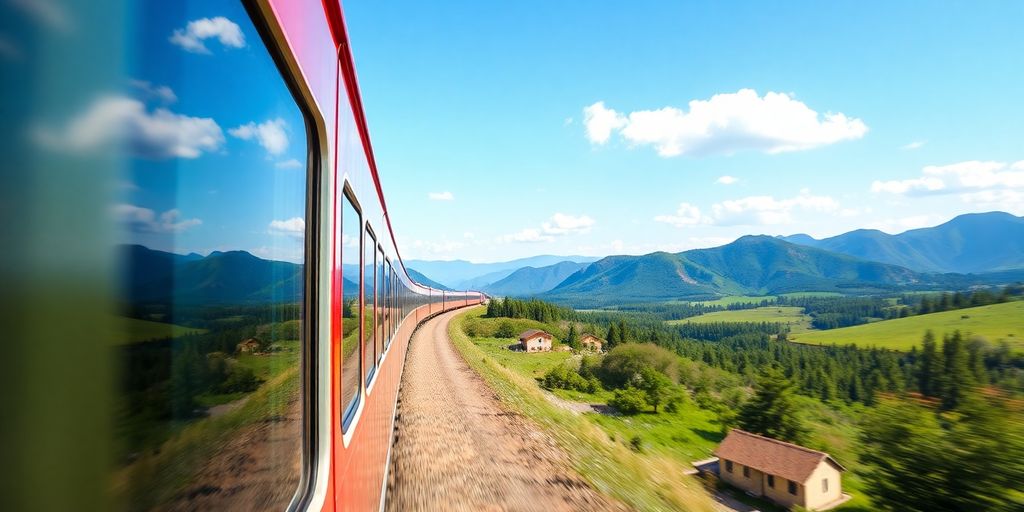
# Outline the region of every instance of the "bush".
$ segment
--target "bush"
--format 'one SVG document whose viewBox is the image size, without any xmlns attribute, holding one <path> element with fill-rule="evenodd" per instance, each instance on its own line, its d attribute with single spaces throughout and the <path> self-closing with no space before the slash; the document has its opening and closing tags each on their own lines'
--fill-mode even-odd
<svg viewBox="0 0 1024 512">
<path fill-rule="evenodd" d="M 646 367 L 653 368 L 667 377 L 672 382 L 678 382 L 678 363 L 679 357 L 674 353 L 664 348 L 651 344 L 635 344 L 631 343 L 618 346 L 611 350 L 602 360 L 600 371 L 601 380 L 608 388 L 619 388 L 626 387 L 640 375 Z"/>
<path fill-rule="evenodd" d="M 258 388 L 260 381 L 256 376 L 252 369 L 235 364 L 229 371 L 226 380 L 220 385 L 222 393 L 251 392 Z"/>
<path fill-rule="evenodd" d="M 602 362 L 602 357 L 598 355 L 592 355 L 588 354 L 583 356 L 581 359 L 580 366 L 578 372 L 580 375 L 588 379 L 597 377 L 599 373 Z"/>
<path fill-rule="evenodd" d="M 614 408 L 622 414 L 629 415 L 634 415 L 648 408 L 644 392 L 632 387 L 624 389 L 616 390 L 615 395 L 607 404 Z"/>
<path fill-rule="evenodd" d="M 589 393 L 594 393 L 599 387 L 598 381 L 592 377 L 589 379 L 585 378 L 565 364 L 561 364 L 551 369 L 544 377 L 542 381 L 543 386 L 549 389 L 563 389 L 574 390 Z"/>
<path fill-rule="evenodd" d="M 638 435 L 634 435 L 630 440 L 630 446 L 632 450 L 639 453 L 643 452 L 643 442 L 642 438 Z"/>
<path fill-rule="evenodd" d="M 500 324 L 494 335 L 497 338 L 515 338 L 517 335 L 511 323 L 507 321 L 500 322 Z"/>
<path fill-rule="evenodd" d="M 676 413 L 682 408 L 686 401 L 686 392 L 682 389 L 676 388 L 669 395 L 665 401 L 664 407 L 666 412 L 672 413 Z"/>
</svg>

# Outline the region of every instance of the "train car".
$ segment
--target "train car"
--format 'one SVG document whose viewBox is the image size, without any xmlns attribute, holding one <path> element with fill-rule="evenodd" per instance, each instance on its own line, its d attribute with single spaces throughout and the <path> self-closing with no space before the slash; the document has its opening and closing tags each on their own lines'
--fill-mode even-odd
<svg viewBox="0 0 1024 512">
<path fill-rule="evenodd" d="M 6 8 L 3 38 L 5 132 L 19 135 L 3 142 L 15 169 L 5 167 L 3 200 L 33 223 L 32 232 L 4 231 L 5 241 L 32 242 L 4 256 L 7 289 L 22 293 L 26 311 L 73 312 L 83 321 L 47 327 L 9 319 L 14 333 L 33 342 L 22 355 L 27 362 L 36 351 L 68 354 L 50 365 L 53 396 L 38 402 L 52 415 L 37 431 L 5 432 L 5 438 L 22 437 L 26 447 L 5 452 L 22 472 L 9 489 L 6 509 L 243 510 L 382 510 L 399 388 L 408 345 L 416 326 L 435 314 L 484 302 L 481 292 L 431 289 L 408 276 L 386 202 L 386 171 L 377 169 L 340 2 L 332 0 L 192 0 L 180 2 L 12 2 Z M 45 461 L 42 444 L 79 462 L 54 472 L 33 471 L 31 461 Z M 26 426 L 39 419 L 38 411 L 9 424 Z M 50 207 L 57 217 L 26 213 Z"/>
</svg>

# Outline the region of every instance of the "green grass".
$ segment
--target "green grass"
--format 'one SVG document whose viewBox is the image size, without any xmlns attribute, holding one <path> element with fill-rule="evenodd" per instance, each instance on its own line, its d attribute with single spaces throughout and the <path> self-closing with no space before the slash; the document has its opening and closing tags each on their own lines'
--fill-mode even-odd
<svg viewBox="0 0 1024 512">
<path fill-rule="evenodd" d="M 695 304 L 701 304 L 707 306 L 719 306 L 726 307 L 735 304 L 758 304 L 765 300 L 774 300 L 776 296 L 727 296 L 715 300 L 692 302 Z"/>
<path fill-rule="evenodd" d="M 128 344 L 157 339 L 173 338 L 189 334 L 199 334 L 206 333 L 205 329 L 193 328 L 171 324 L 118 316 L 114 324 L 116 328 L 115 339 L 118 344 Z"/>
<path fill-rule="evenodd" d="M 1006 340 L 1015 350 L 1024 351 L 1024 300 L 1005 303 L 908 317 L 837 329 L 798 333 L 790 337 L 791 341 L 810 344 L 854 344 L 864 347 L 881 347 L 908 352 L 914 346 L 920 346 L 922 338 L 927 330 L 931 329 L 939 339 L 945 334 L 952 334 L 956 329 L 967 335 L 976 335 L 985 337 L 990 341 Z"/>
<path fill-rule="evenodd" d="M 746 322 L 757 323 L 766 322 L 786 324 L 790 326 L 792 332 L 803 332 L 809 330 L 811 317 L 802 312 L 802 308 L 793 306 L 770 306 L 751 309 L 728 311 L 719 311 L 680 320 L 672 320 L 667 322 L 671 324 L 694 323 L 737 322 Z"/>
<path fill-rule="evenodd" d="M 502 366 L 509 368 L 526 377 L 533 378 L 543 377 L 547 371 L 571 358 L 572 354 L 568 352 L 538 352 L 530 353 L 510 350 L 506 347 L 516 342 L 516 340 L 506 338 L 502 339 L 496 338 L 473 338 L 473 343 Z"/>
<path fill-rule="evenodd" d="M 634 436 L 640 436 L 645 450 L 667 456 L 684 465 L 713 456 L 712 453 L 724 436 L 713 412 L 702 409 L 688 400 L 676 413 L 661 412 L 657 414 L 649 413 L 630 416 L 615 416 L 591 414 L 586 415 L 612 437 L 622 440 L 629 440 Z"/>
<path fill-rule="evenodd" d="M 506 406 L 535 422 L 567 453 L 574 467 L 595 489 L 618 499 L 631 508 L 637 510 L 681 510 L 710 511 L 715 510 L 712 500 L 698 482 L 681 475 L 687 466 L 658 453 L 636 453 L 627 447 L 628 439 L 613 439 L 589 419 L 590 415 L 578 415 L 554 405 L 546 398 L 534 379 L 524 373 L 533 371 L 508 359 L 505 366 L 484 349 L 490 346 L 490 353 L 497 349 L 485 342 L 477 344 L 465 334 L 464 322 L 479 318 L 484 312 L 483 308 L 474 308 L 453 318 L 449 326 L 449 333 L 454 345 L 469 365 L 482 376 Z"/>
<path fill-rule="evenodd" d="M 817 291 L 807 291 L 805 292 L 794 292 L 781 294 L 782 297 L 793 298 L 804 298 L 827 297 L 841 297 L 845 295 L 839 292 Z"/>
</svg>

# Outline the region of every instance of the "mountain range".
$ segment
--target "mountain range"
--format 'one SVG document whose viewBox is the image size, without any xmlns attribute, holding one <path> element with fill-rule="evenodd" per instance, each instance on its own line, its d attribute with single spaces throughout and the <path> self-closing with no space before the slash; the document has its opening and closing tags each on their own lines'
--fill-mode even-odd
<svg viewBox="0 0 1024 512">
<path fill-rule="evenodd" d="M 410 261 L 409 276 L 430 287 L 453 289 L 481 289 L 494 296 L 531 296 L 578 305 L 710 298 L 736 294 L 759 295 L 803 291 L 866 292 L 899 289 L 953 289 L 978 284 L 1000 284 L 1024 279 L 1024 218 L 1000 212 L 962 215 L 942 225 L 891 235 L 872 230 L 858 230 L 821 240 L 801 234 L 784 237 L 746 236 L 720 247 L 675 253 L 658 252 L 640 256 L 610 256 L 605 258 L 541 256 L 498 263 L 477 264 L 464 261 Z M 215 252 L 205 257 L 195 253 L 183 255 L 130 245 L 120 247 L 124 265 L 124 296 L 133 301 L 232 303 L 280 301 L 295 302 L 302 296 L 302 265 L 262 259 L 244 251 Z M 345 295 L 355 294 L 359 286 L 347 278 L 344 283 Z M 454 286 L 423 269 L 432 269 L 454 282 Z M 357 274 L 358 267 L 346 265 L 342 271 L 347 275 Z"/>
<path fill-rule="evenodd" d="M 877 230 L 862 229 L 818 240 L 803 233 L 781 238 L 793 243 L 827 250 L 869 260 L 898 265 L 922 272 L 977 273 L 1024 268 L 1024 218 L 1001 212 L 964 214 L 938 226 L 911 230 L 893 236 Z"/>
<path fill-rule="evenodd" d="M 540 296 L 546 299 L 577 304 L 602 304 L 614 302 L 641 302 L 680 299 L 700 299 L 731 295 L 764 295 L 800 291 L 864 291 L 937 285 L 944 280 L 936 276 L 920 273 L 899 266 L 864 260 L 811 247 L 803 246 L 766 236 L 746 236 L 718 248 L 691 250 L 676 254 L 661 252 L 640 256 L 617 256 L 605 258 L 572 275 L 556 287 Z"/>
<path fill-rule="evenodd" d="M 502 262 L 490 263 L 474 263 L 463 260 L 437 261 L 421 260 L 406 260 L 406 267 L 412 269 L 448 287 L 459 290 L 482 289 L 507 277 L 515 271 L 525 267 L 545 267 L 567 261 L 578 263 L 588 263 L 600 259 L 596 257 L 541 255 Z"/>
</svg>

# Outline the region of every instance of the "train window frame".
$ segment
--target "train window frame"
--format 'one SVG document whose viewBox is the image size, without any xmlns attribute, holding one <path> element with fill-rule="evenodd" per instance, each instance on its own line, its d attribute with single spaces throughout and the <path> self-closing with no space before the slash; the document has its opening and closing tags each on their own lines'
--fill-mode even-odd
<svg viewBox="0 0 1024 512">
<path fill-rule="evenodd" d="M 377 251 L 376 282 L 379 289 L 375 290 L 376 297 L 375 304 L 375 317 L 378 323 L 376 326 L 376 332 L 378 337 L 375 341 L 376 357 L 376 363 L 379 367 L 383 361 L 385 353 L 386 325 L 385 311 L 384 309 L 386 293 L 385 282 L 385 254 L 382 245 L 378 244 Z"/>
<path fill-rule="evenodd" d="M 361 332 L 365 333 L 366 325 L 365 318 L 367 293 L 366 286 L 366 273 L 367 265 L 366 258 L 368 249 L 372 250 L 375 260 L 369 265 L 373 273 L 372 281 L 374 286 L 372 299 L 375 310 L 377 293 L 376 286 L 376 275 L 377 239 L 368 221 L 362 231 L 363 235 L 360 274 L 360 314 L 360 326 Z M 377 372 L 378 360 L 375 351 L 376 346 L 377 324 L 376 311 L 371 315 L 372 321 L 369 340 L 365 334 L 361 336 L 361 350 L 362 364 L 364 367 L 363 382 L 368 395 Z M 373 354 L 373 363 L 365 368 L 368 354 Z"/>
<path fill-rule="evenodd" d="M 364 384 L 365 363 L 362 351 L 363 330 L 364 326 L 363 318 L 362 289 L 357 289 L 356 314 L 358 329 L 357 338 L 358 344 L 357 369 L 358 377 L 356 381 L 359 385 L 349 404 L 341 404 L 341 430 L 344 435 L 354 426 L 358 410 L 362 402 L 362 392 Z M 345 201 L 356 215 L 356 224 L 358 228 L 358 259 L 356 263 L 361 277 L 355 280 L 360 287 L 363 266 L 364 248 L 363 250 L 364 236 L 362 208 L 351 187 L 350 183 L 346 180 L 342 186 L 341 201 L 343 201 L 338 220 L 339 228 L 344 236 L 344 223 Z M 342 338 L 339 344 L 339 357 L 338 394 L 343 400 L 345 395 L 344 384 L 344 332 L 342 327 Z M 341 307 L 345 308 L 343 291 L 344 281 L 344 271 L 342 270 L 341 288 L 338 292 L 341 296 Z M 344 258 L 339 254 L 339 262 L 342 267 L 346 264 Z M 339 321 L 343 321 L 343 312 Z"/>
</svg>

